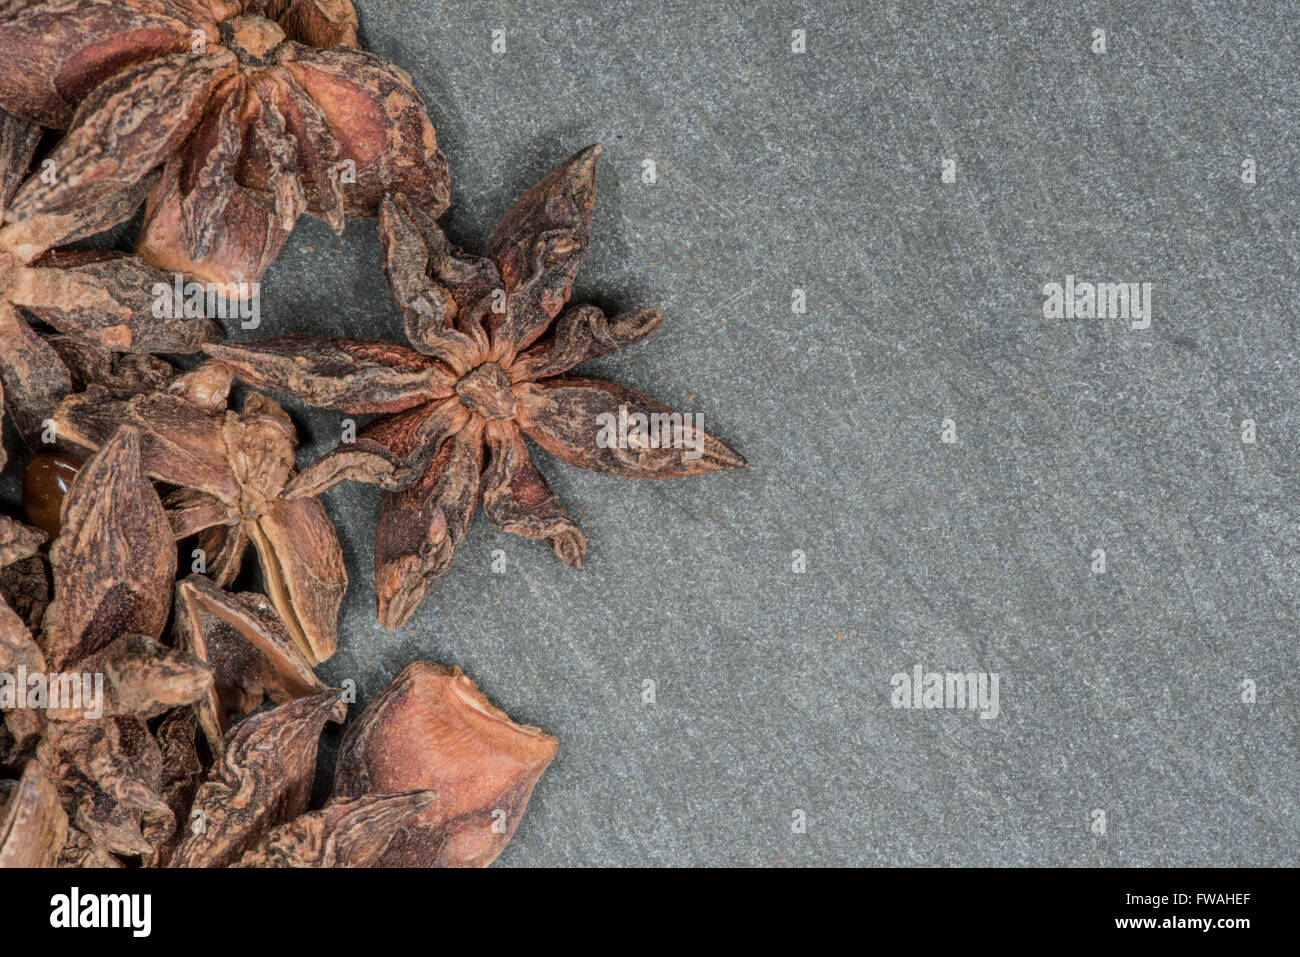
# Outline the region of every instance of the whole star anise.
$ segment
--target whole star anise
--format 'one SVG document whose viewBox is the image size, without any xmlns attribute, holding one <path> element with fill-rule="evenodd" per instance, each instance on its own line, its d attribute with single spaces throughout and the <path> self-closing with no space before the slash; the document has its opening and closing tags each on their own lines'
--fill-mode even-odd
<svg viewBox="0 0 1300 957">
<path fill-rule="evenodd" d="M 345 216 L 374 216 L 385 191 L 405 190 L 433 209 L 446 208 L 447 168 L 422 101 L 406 73 L 356 48 L 356 16 L 350 0 L 61 0 L 6 4 L 0 24 L 0 106 L 33 123 L 69 131 L 50 157 L 55 176 L 29 181 L 14 199 L 14 219 L 87 207 L 163 165 L 162 179 L 151 191 L 137 251 L 153 265 L 221 283 L 253 282 L 262 277 L 304 209 L 342 232 Z"/>
<path fill-rule="evenodd" d="M 198 533 L 207 573 L 223 588 L 234 581 L 250 542 L 258 554 L 268 594 L 301 651 L 313 665 L 332 656 L 337 644 L 337 619 L 348 581 L 335 528 L 320 501 L 307 498 L 287 500 L 280 494 L 294 474 L 295 429 L 287 414 L 271 399 L 256 393 L 247 396 L 241 414 L 226 409 L 231 374 L 214 362 L 172 381 L 166 392 L 145 393 L 121 400 L 99 384 L 63 400 L 51 418 L 64 443 L 91 451 L 101 449 L 123 425 L 133 425 L 140 433 L 143 468 L 153 478 L 178 488 L 164 501 L 177 540 Z"/>
<path fill-rule="evenodd" d="M 582 361 L 609 354 L 654 332 L 662 322 L 658 309 L 608 318 L 595 306 L 582 305 L 563 310 L 588 246 L 599 145 L 584 149 L 538 182 L 514 205 L 489 242 L 486 257 L 470 256 L 453 247 L 421 204 L 401 195 L 386 199 L 380 218 L 387 274 L 414 350 L 374 340 L 284 336 L 249 345 L 210 344 L 204 349 L 256 387 L 280 390 L 313 405 L 355 413 L 387 413 L 357 436 L 302 472 L 286 492 L 287 497 L 313 495 L 347 478 L 380 484 L 390 492 L 384 499 L 376 535 L 376 589 L 380 622 L 391 629 L 407 621 L 449 565 L 481 497 L 488 520 L 506 531 L 551 542 L 557 556 L 571 567 L 581 568 L 586 539 L 532 463 L 524 435 L 571 465 L 636 479 L 684 476 L 746 466 L 744 459 L 699 427 L 698 423 L 631 389 L 595 378 L 563 375 Z M 674 441 L 648 440 L 642 429 L 627 443 L 599 441 L 605 423 L 650 420 L 672 423 Z"/>
</svg>

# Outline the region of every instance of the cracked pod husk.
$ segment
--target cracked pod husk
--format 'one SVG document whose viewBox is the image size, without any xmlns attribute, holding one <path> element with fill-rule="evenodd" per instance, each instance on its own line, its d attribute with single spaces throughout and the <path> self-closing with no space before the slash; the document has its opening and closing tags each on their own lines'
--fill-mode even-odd
<svg viewBox="0 0 1300 957">
<path fill-rule="evenodd" d="M 381 866 L 483 867 L 495 860 L 515 833 L 537 781 L 555 756 L 558 741 L 535 727 L 517 724 L 488 701 L 460 670 L 420 661 L 407 667 L 349 729 L 340 748 L 335 780 L 336 794 L 354 796 L 417 789 L 436 790 L 439 800 L 406 823 L 377 863 Z"/>
</svg>

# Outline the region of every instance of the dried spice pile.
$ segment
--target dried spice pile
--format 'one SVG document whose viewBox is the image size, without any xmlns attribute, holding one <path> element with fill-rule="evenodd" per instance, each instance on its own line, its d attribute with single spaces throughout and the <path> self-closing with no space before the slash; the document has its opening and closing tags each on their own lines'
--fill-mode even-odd
<svg viewBox="0 0 1300 957">
<path fill-rule="evenodd" d="M 387 491 L 376 528 L 376 608 L 385 628 L 407 623 L 450 563 L 478 505 L 497 528 L 550 543 L 560 561 L 581 569 L 586 538 L 534 466 L 525 438 L 577 467 L 638 479 L 683 476 L 745 466 L 740 456 L 668 407 L 623 386 L 571 372 L 578 365 L 646 338 L 662 324 L 658 309 L 608 317 L 596 306 L 567 304 L 588 245 L 599 147 L 584 149 L 535 185 L 511 209 L 479 257 L 453 247 L 436 221 L 448 206 L 448 172 L 423 102 L 405 72 L 361 50 L 350 0 L 13 0 L 0 6 L 0 405 L 34 453 L 23 480 L 27 523 L 0 517 L 0 866 L 483 866 L 493 861 L 515 831 L 535 784 L 556 753 L 556 740 L 497 711 L 458 670 L 413 663 L 347 727 L 329 800 L 309 808 L 319 739 L 326 724 L 346 721 L 348 698 L 313 672 L 335 652 L 347 574 L 333 523 L 317 495 L 345 480 L 377 483 Z M 347 216 L 379 216 L 385 268 L 410 345 L 352 338 L 284 336 L 233 346 L 211 314 L 159 309 L 159 291 L 190 282 L 257 283 L 305 212 L 342 231 Z M 298 472 L 294 423 L 275 399 L 252 388 L 278 392 L 312 406 L 378 416 L 350 441 Z M 129 221 L 144 208 L 134 252 L 78 249 L 74 244 Z M 630 442 L 601 442 L 599 422 L 671 422 L 671 442 L 633 430 Z M 251 550 L 263 592 L 231 592 Z M 236 405 L 230 394 L 235 377 L 251 388 Z"/>
</svg>

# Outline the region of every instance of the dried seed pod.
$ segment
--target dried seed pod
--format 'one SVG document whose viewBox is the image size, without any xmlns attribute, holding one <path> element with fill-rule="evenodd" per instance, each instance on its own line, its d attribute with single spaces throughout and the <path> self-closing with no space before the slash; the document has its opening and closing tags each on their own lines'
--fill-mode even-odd
<svg viewBox="0 0 1300 957">
<path fill-rule="evenodd" d="M 157 352 L 196 353 L 203 343 L 217 341 L 222 335 L 220 327 L 209 320 L 158 315 L 154 309 L 158 287 L 169 288 L 173 277 L 135 257 L 115 251 L 57 249 L 45 254 L 27 266 L 9 291 L 11 302 L 64 333 L 84 338 L 117 352 Z"/>
<path fill-rule="evenodd" d="M 0 516 L 0 568 L 14 564 L 38 554 L 40 547 L 46 542 L 46 535 L 37 529 L 26 526 L 5 516 Z"/>
<path fill-rule="evenodd" d="M 65 335 L 49 335 L 46 339 L 70 373 L 74 391 L 83 392 L 92 386 L 102 387 L 111 395 L 122 398 L 141 393 L 163 390 L 177 375 L 176 368 L 158 356 L 135 353 L 116 353 L 94 342 Z"/>
<path fill-rule="evenodd" d="M 98 868 L 118 869 L 126 867 L 122 861 L 99 845 L 89 835 L 77 828 L 69 826 L 65 843 L 58 856 L 57 866 L 61 868 Z"/>
<path fill-rule="evenodd" d="M 321 337 L 283 336 L 252 344 L 210 344 L 204 350 L 254 386 L 286 392 L 311 405 L 356 413 L 385 413 L 356 437 L 308 468 L 287 488 L 286 497 L 312 496 L 345 479 L 376 483 L 386 490 L 375 536 L 375 585 L 379 621 L 390 630 L 407 622 L 450 564 L 480 500 L 488 519 L 505 531 L 549 542 L 560 561 L 581 569 L 587 544 L 582 532 L 533 464 L 525 436 L 571 465 L 630 478 L 672 478 L 745 467 L 745 460 L 686 417 L 640 392 L 597 379 L 564 375 L 575 365 L 627 346 L 655 332 L 663 319 L 656 309 L 608 318 L 594 305 L 565 306 L 589 242 L 599 144 L 580 151 L 533 186 L 509 211 L 479 258 L 455 248 L 435 222 L 437 211 L 415 197 L 394 193 L 384 198 L 379 219 L 386 273 L 413 349 L 382 342 Z M 601 422 L 631 415 L 633 421 L 658 422 L 653 441 L 610 442 Z"/>
<path fill-rule="evenodd" d="M 51 867 L 55 865 L 68 834 L 68 818 L 59 802 L 56 791 L 39 762 L 28 761 L 19 782 L 0 782 L 0 868 Z"/>
<path fill-rule="evenodd" d="M 73 349 L 56 338 L 50 341 L 37 334 L 22 316 L 19 306 L 71 337 L 107 351 L 152 352 L 193 352 L 222 336 L 221 328 L 206 319 L 160 319 L 153 314 L 154 287 L 167 277 L 137 259 L 116 253 L 88 251 L 48 253 L 31 263 L 5 246 L 15 240 L 11 226 L 0 231 L 0 342 L 0 368 L 9 409 L 28 444 L 35 448 L 43 444 L 43 421 L 76 385 L 92 379 L 115 386 L 113 365 L 100 358 L 100 368 L 70 369 L 62 357 Z M 165 364 L 141 359 L 123 368 L 121 379 L 156 377 Z M 69 355 L 73 362 L 87 359 L 87 353 Z"/>
<path fill-rule="evenodd" d="M 45 672 L 45 658 L 31 633 L 18 614 L 0 600 L 0 715 L 9 734 L 8 745 L 0 745 L 0 763 L 10 763 L 20 755 L 29 753 L 34 749 L 45 726 L 45 711 L 39 708 L 19 708 L 14 706 L 15 702 L 7 702 L 6 698 L 19 692 L 16 677 L 23 668 L 29 675 Z"/>
<path fill-rule="evenodd" d="M 197 717 L 215 752 L 220 749 L 224 735 L 233 719 L 256 710 L 268 696 L 278 704 L 326 690 L 266 597 L 254 593 L 232 594 L 220 590 L 207 578 L 194 575 L 177 584 L 174 628 L 178 645 L 212 666 L 214 682 L 196 709 Z"/>
<path fill-rule="evenodd" d="M 391 843 L 398 829 L 413 816 L 438 801 L 434 791 L 414 791 L 405 793 L 367 795 L 357 798 L 332 799 L 323 809 L 305 814 L 276 829 L 240 859 L 236 867 L 374 867 Z"/>
<path fill-rule="evenodd" d="M 206 413 L 179 396 L 163 393 L 139 394 L 123 399 L 112 398 L 105 390 L 93 387 L 84 393 L 70 396 L 61 403 L 52 417 L 60 437 L 66 444 L 93 452 L 104 447 L 124 423 L 138 431 L 140 437 L 142 468 L 152 479 L 172 485 L 200 490 L 227 503 L 237 503 L 240 496 L 239 485 L 231 469 L 222 431 L 223 416 Z"/>
<path fill-rule="evenodd" d="M 384 628 L 394 629 L 409 620 L 452 561 L 455 550 L 465 538 L 477 504 L 484 458 L 484 424 L 480 419 L 446 441 L 430 467 L 415 485 L 384 497 L 375 536 L 375 582 L 379 621 Z"/>
<path fill-rule="evenodd" d="M 347 709 L 340 691 L 330 690 L 252 715 L 227 732 L 222 752 L 195 796 L 194 809 L 201 812 L 201 822 L 183 840 L 170 861 L 170 867 L 221 867 L 235 863 L 273 829 L 305 812 L 315 770 L 318 740 L 326 721 L 342 721 Z"/>
<path fill-rule="evenodd" d="M 130 220 L 142 205 L 149 190 L 159 177 L 156 173 L 147 176 L 138 183 L 115 191 L 94 205 L 75 208 L 66 212 L 41 214 L 16 222 L 7 223 L 0 232 L 0 248 L 23 264 L 33 264 L 43 255 L 56 247 L 65 246 L 104 232 Z M 128 269 L 142 263 L 134 258 Z M 29 276 L 22 283 L 32 282 Z"/>
<path fill-rule="evenodd" d="M 28 444 L 36 448 L 44 436 L 43 423 L 59 400 L 74 387 L 73 375 L 54 346 L 31 329 L 21 312 L 24 308 L 63 332 L 119 350 L 191 352 L 222 335 L 219 327 L 207 321 L 174 320 L 153 315 L 154 284 L 167 278 L 138 258 L 107 251 L 50 251 L 59 246 L 106 230 L 133 217 L 153 179 L 152 175 L 124 188 L 110 188 L 100 202 L 64 212 L 37 214 L 15 223 L 7 206 L 19 178 L 27 172 L 40 131 L 0 109 L 0 233 L 0 378 L 5 382 L 0 394 Z M 16 21 L 32 9 L 0 17 L 0 49 L 13 38 Z M 6 57 L 0 94 L 15 71 Z"/>
<path fill-rule="evenodd" d="M 205 770 L 204 763 L 199 748 L 199 722 L 195 707 L 182 707 L 171 712 L 160 722 L 155 734 L 162 757 L 163 773 L 160 796 L 174 814 L 177 827 L 159 850 L 159 866 L 166 866 L 183 836 L 193 825 L 190 810 Z"/>
<path fill-rule="evenodd" d="M 162 781 L 162 758 L 157 743 L 142 720 L 131 716 L 114 716 L 94 721 L 50 722 L 36 755 L 58 787 L 61 802 L 73 826 L 106 852 L 151 866 L 175 828 L 175 816 L 160 796 Z"/>
<path fill-rule="evenodd" d="M 49 584 L 44 561 L 39 552 L 46 539 L 45 533 L 0 515 L 0 597 L 23 621 L 29 630 L 38 631 L 49 599 Z"/>
<path fill-rule="evenodd" d="M 206 361 L 188 373 L 178 376 L 167 385 L 167 390 L 170 394 L 179 396 L 195 407 L 210 413 L 222 412 L 227 406 L 233 375 L 229 369 L 216 362 Z M 135 392 L 158 391 L 154 389 L 137 389 Z"/>
<path fill-rule="evenodd" d="M 47 612 L 41 646 L 51 667 L 58 669 L 96 652 L 123 633 L 160 637 L 168 619 L 177 558 L 170 527 L 157 494 L 141 468 L 139 431 L 125 426 L 80 470 L 64 503 L 62 515 L 63 533 L 50 549 L 56 595 Z"/>
<path fill-rule="evenodd" d="M 56 708 L 52 701 L 49 712 L 51 720 L 66 721 L 103 715 L 132 715 L 146 720 L 159 716 L 176 707 L 195 703 L 207 697 L 213 683 L 212 669 L 189 651 L 169 648 L 150 638 L 139 635 L 124 635 L 76 663 L 77 671 L 84 675 L 103 675 L 102 699 L 82 703 L 80 707 Z"/>
<path fill-rule="evenodd" d="M 407 74 L 356 48 L 356 15 L 349 0 L 257 0 L 253 2 L 160 2 L 156 0 L 68 0 L 55 4 L 19 4 L 0 21 L 0 62 L 17 66 L 0 76 L 0 104 L 27 121 L 69 129 L 51 157 L 61 173 L 54 183 L 33 176 L 13 196 L 11 219 L 51 216 L 92 205 L 122 184 L 134 184 L 155 168 L 164 167 L 163 177 L 150 194 L 137 249 L 156 266 L 220 283 L 257 281 L 279 250 L 301 212 L 310 211 L 341 232 L 345 215 L 374 216 L 383 193 L 401 189 L 440 211 L 448 206 L 447 169 L 424 105 Z M 15 131 L 14 153 L 23 143 Z"/>
<path fill-rule="evenodd" d="M 337 645 L 337 619 L 348 581 L 340 544 L 324 506 L 314 499 L 288 499 L 281 494 L 295 474 L 294 453 L 298 437 L 290 419 L 277 403 L 257 393 L 249 396 L 241 413 L 220 410 L 222 396 L 229 385 L 229 371 L 211 363 L 173 382 L 176 391 L 115 400 L 99 388 L 64 399 L 52 418 L 67 443 L 89 449 L 99 448 L 126 422 L 141 433 L 143 467 L 154 479 L 180 487 L 167 500 L 174 536 L 179 539 L 199 532 L 208 572 L 223 588 L 236 578 L 249 543 L 256 549 L 270 600 L 303 654 L 312 665 L 331 656 Z"/>
<path fill-rule="evenodd" d="M 0 35 L 0 58 L 9 65 L 0 84 L 0 101 L 9 109 L 45 127 L 64 128 L 70 123 L 77 106 L 106 76 L 146 55 L 187 50 L 193 42 L 189 24 L 176 16 L 180 8 L 168 14 L 165 4 L 97 0 L 74 4 L 21 3 L 8 5 L 9 20 Z M 215 33 L 216 25 L 209 16 L 206 21 L 195 19 L 194 25 Z M 195 15 L 204 4 L 185 5 Z"/>
<path fill-rule="evenodd" d="M 27 169 L 39 145 L 41 132 L 38 126 L 0 108 L 0 223 L 4 222 L 6 208 Z"/>
<path fill-rule="evenodd" d="M 534 727 L 517 724 L 492 705 L 460 670 L 419 661 L 407 667 L 350 728 L 340 748 L 335 781 L 337 795 L 356 796 L 422 788 L 436 791 L 440 799 L 404 825 L 378 863 L 382 866 L 486 866 L 497 857 L 514 834 L 535 785 L 556 753 L 557 740 Z"/>
<path fill-rule="evenodd" d="M 29 446 L 40 447 L 43 424 L 63 397 L 72 390 L 71 377 L 52 347 L 28 325 L 17 310 L 0 296 L 0 373 L 6 394 L 6 410 Z"/>
</svg>

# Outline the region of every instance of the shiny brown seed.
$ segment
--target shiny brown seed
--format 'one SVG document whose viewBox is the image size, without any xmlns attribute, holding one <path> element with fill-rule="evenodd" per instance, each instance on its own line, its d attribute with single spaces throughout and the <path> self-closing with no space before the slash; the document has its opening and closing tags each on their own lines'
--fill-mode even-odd
<svg viewBox="0 0 1300 957">
<path fill-rule="evenodd" d="M 41 529 L 52 539 L 57 537 L 61 529 L 60 515 L 63 503 L 69 489 L 80 468 L 80 463 L 66 456 L 55 454 L 35 456 L 29 463 L 24 476 L 23 499 L 24 507 L 29 523 Z"/>
</svg>

